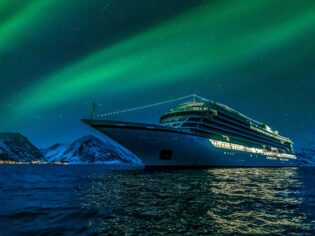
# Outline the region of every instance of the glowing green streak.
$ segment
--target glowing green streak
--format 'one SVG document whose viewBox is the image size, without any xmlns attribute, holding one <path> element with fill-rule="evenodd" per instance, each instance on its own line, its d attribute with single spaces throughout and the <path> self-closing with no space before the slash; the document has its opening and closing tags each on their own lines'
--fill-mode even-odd
<svg viewBox="0 0 315 236">
<path fill-rule="evenodd" d="M 237 1 L 237 6 L 243 6 L 234 11 L 234 4 L 222 9 L 217 13 L 211 13 L 212 6 L 205 6 L 167 22 L 158 27 L 97 53 L 50 77 L 30 90 L 30 96 L 21 102 L 18 107 L 18 112 L 25 112 L 66 101 L 99 91 L 107 87 L 106 93 L 116 93 L 144 85 L 154 86 L 168 81 L 179 79 L 188 74 L 194 75 L 203 72 L 211 73 L 240 65 L 249 61 L 258 54 L 266 50 L 270 50 L 293 39 L 314 27 L 315 17 L 315 9 L 310 9 L 302 14 L 295 16 L 290 19 L 271 26 L 265 26 L 260 29 L 249 29 L 241 34 L 233 34 L 235 25 L 229 26 L 231 20 L 237 20 L 237 26 L 246 28 L 246 20 L 252 18 L 244 15 L 248 10 L 252 14 L 255 9 L 266 3 L 257 1 Z"/>
<path fill-rule="evenodd" d="M 49 15 L 51 16 L 52 12 L 59 10 L 61 3 L 64 5 L 69 3 L 71 1 L 67 1 L 67 3 L 62 3 L 62 1 L 54 0 L 36 0 L 38 1 L 33 1 L 29 4 L 22 10 L 14 16 L 5 22 L 0 22 L 0 53 L 5 50 L 11 47 L 18 41 L 22 41 L 26 33 L 30 31 L 33 28 L 40 24 L 42 24 L 45 19 L 48 19 Z M 5 9 L 7 4 L 3 3 L 2 8 Z"/>
<path fill-rule="evenodd" d="M 10 0 L 12 1 L 1 0 L 0 3 L 0 13 L 4 12 L 5 10 L 9 8 L 9 6 L 16 4 L 18 1 L 19 0 Z"/>
<path fill-rule="evenodd" d="M 177 44 L 182 44 L 183 40 L 178 41 L 180 37 L 191 37 L 191 33 L 196 34 L 195 26 L 199 24 L 199 28 L 208 27 L 213 19 L 225 21 L 232 17 L 253 9 L 265 3 L 267 1 L 260 0 L 255 2 L 251 1 L 247 1 L 242 4 L 238 1 L 233 1 L 227 5 L 223 4 L 214 9 L 211 5 L 207 5 L 180 16 L 168 22 L 163 23 L 160 27 L 149 30 L 137 36 L 120 43 L 110 48 L 97 53 L 93 54 L 86 59 L 77 63 L 63 71 L 52 76 L 41 84 L 33 88 L 30 92 L 32 95 L 26 100 L 21 103 L 21 110 L 25 110 L 38 108 L 44 105 L 48 105 L 67 100 L 81 95 L 83 91 L 87 92 L 96 87 L 103 81 L 114 81 L 118 79 L 124 80 L 118 76 L 129 74 L 133 74 L 134 71 L 138 71 L 146 67 L 145 63 L 159 63 L 167 61 L 159 59 L 154 51 L 157 50 L 158 55 L 165 55 L 172 52 L 172 44 L 175 48 Z M 175 55 L 168 57 L 171 64 L 172 58 L 177 55 L 175 51 Z M 148 61 L 141 58 L 150 58 L 152 59 Z"/>
<path fill-rule="evenodd" d="M 156 86 L 163 82 L 170 80 L 180 79 L 185 73 L 197 74 L 202 71 L 207 71 L 214 72 L 222 70 L 228 67 L 235 67 L 248 61 L 256 55 L 266 50 L 269 50 L 291 40 L 295 39 L 295 37 L 299 37 L 301 33 L 315 27 L 315 9 L 310 9 L 299 16 L 287 22 L 276 25 L 267 29 L 256 32 L 254 38 L 250 35 L 246 35 L 238 40 L 233 42 L 232 41 L 226 46 L 225 50 L 220 49 L 211 51 L 204 51 L 204 54 L 190 54 L 190 59 L 178 56 L 176 61 L 170 61 L 166 59 L 163 63 L 146 66 L 145 71 L 148 73 L 142 73 L 143 69 L 139 68 L 140 69 L 134 79 L 123 81 L 123 77 L 116 86 L 112 84 L 112 89 L 121 92 L 134 89 L 145 80 L 150 80 L 150 86 Z M 157 71 L 162 66 L 167 67 L 167 70 L 163 70 L 158 73 L 150 73 L 150 71 Z M 211 58 L 207 53 L 211 53 L 215 55 L 215 58 Z"/>
<path fill-rule="evenodd" d="M 165 22 L 158 27 L 149 30 L 141 34 L 119 43 L 109 48 L 105 48 L 105 49 L 92 54 L 88 57 L 81 60 L 67 68 L 63 71 L 50 77 L 60 77 L 60 74 L 67 75 L 72 75 L 76 74 L 79 75 L 83 72 L 92 68 L 107 66 L 106 61 L 114 61 L 122 57 L 134 55 L 137 56 L 141 56 L 143 51 L 147 48 L 152 55 L 152 49 L 159 50 L 162 39 L 165 45 L 177 44 L 178 40 L 179 32 L 184 32 L 186 36 L 181 34 L 182 39 L 191 39 L 191 33 L 197 33 L 194 29 L 196 25 L 200 28 L 207 27 L 212 24 L 211 21 L 215 19 L 216 20 L 227 21 L 233 17 L 247 11 L 252 10 L 271 0 L 257 0 L 255 1 L 247 1 L 242 3 L 239 1 L 232 1 L 228 4 L 227 2 L 214 8 L 212 5 L 206 5 L 190 12 L 182 15 L 170 21 Z M 140 51 L 138 47 L 142 47 Z"/>
<path fill-rule="evenodd" d="M 16 7 L 24 6 L 24 4 L 29 3 L 35 1 L 33 0 L 0 0 L 0 15 L 5 14 L 8 10 L 9 12 L 11 8 L 16 9 Z"/>
</svg>

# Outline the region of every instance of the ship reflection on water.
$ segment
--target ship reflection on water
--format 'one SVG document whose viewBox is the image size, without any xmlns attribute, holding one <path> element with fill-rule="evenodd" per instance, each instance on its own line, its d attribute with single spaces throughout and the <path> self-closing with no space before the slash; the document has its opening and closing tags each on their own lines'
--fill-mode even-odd
<svg viewBox="0 0 315 236">
<path fill-rule="evenodd" d="M 96 219 L 90 221 L 90 225 L 95 227 L 96 232 L 109 233 L 129 233 L 133 235 L 143 234 L 147 232 L 163 233 L 198 234 L 224 233 L 228 234 L 239 233 L 257 234 L 282 233 L 310 233 L 315 231 L 315 207 L 314 200 L 315 188 L 312 182 L 312 170 L 286 169 L 264 169 L 216 169 L 200 170 L 160 171 L 154 172 L 142 171 L 138 173 L 124 173 L 109 175 L 105 178 L 94 179 L 87 185 L 80 186 L 78 193 L 81 208 L 89 210 L 101 209 L 102 220 Z"/>
<path fill-rule="evenodd" d="M 15 175 L 19 174 L 18 179 L 23 179 L 24 183 L 19 183 L 14 180 L 14 166 L 10 172 L 1 167 L 0 188 L 0 199 L 6 206 L 0 210 L 2 232 L 13 233 L 80 233 L 85 234 L 92 233 L 121 235 L 174 234 L 182 235 L 197 234 L 201 235 L 218 234 L 268 234 L 272 233 L 285 234 L 312 234 L 315 229 L 315 198 L 314 169 L 282 168 L 199 169 L 191 170 L 108 170 L 104 167 L 96 166 L 41 166 L 36 167 L 32 166 L 25 167 L 25 171 L 18 171 Z M 28 175 L 33 177 L 27 181 Z M 38 205 L 34 200 L 41 201 Z"/>
</svg>

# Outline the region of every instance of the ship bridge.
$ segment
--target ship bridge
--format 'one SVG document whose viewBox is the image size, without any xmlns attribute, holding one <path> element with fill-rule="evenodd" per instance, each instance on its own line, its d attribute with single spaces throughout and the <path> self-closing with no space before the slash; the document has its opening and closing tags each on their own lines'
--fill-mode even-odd
<svg viewBox="0 0 315 236">
<path fill-rule="evenodd" d="M 165 114 L 160 117 L 160 124 L 166 126 L 174 127 L 178 128 L 186 125 L 193 126 L 194 122 L 201 121 L 201 118 L 206 117 L 208 117 L 216 114 L 216 110 L 213 109 L 213 103 L 209 101 L 203 102 L 198 102 L 194 101 L 192 102 L 186 102 L 179 105 Z M 193 123 L 186 123 L 189 121 L 193 121 Z"/>
</svg>

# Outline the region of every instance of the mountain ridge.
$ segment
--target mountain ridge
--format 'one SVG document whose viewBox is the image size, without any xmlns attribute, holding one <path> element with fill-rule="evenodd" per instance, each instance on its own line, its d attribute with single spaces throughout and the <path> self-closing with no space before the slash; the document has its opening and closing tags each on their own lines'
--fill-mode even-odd
<svg viewBox="0 0 315 236">
<path fill-rule="evenodd" d="M 44 157 L 40 151 L 28 140 L 28 138 L 19 133 L 9 132 L 5 133 L 0 133 L 0 160 L 3 161 L 26 162 L 37 161 L 41 161 Z"/>
<path fill-rule="evenodd" d="M 55 163 L 80 164 L 103 164 L 142 165 L 142 161 L 128 150 L 111 139 L 105 137 L 104 141 L 92 135 L 87 135 L 74 140 L 70 145 L 58 143 L 51 146 L 45 149 L 39 149 L 32 144 L 28 139 L 28 138 L 19 133 L 0 133 L 0 162 L 5 163 Z"/>
<path fill-rule="evenodd" d="M 92 135 L 87 135 L 77 139 L 69 145 L 63 144 L 56 144 L 46 149 L 41 150 L 43 154 L 48 162 L 58 161 L 63 162 L 74 164 L 140 164 L 142 163 L 140 159 L 123 147 L 117 143 L 108 139 L 101 140 Z"/>
</svg>

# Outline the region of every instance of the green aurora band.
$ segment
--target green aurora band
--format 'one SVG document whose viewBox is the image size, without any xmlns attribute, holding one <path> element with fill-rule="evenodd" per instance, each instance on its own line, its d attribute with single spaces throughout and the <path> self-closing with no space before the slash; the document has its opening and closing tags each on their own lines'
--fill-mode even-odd
<svg viewBox="0 0 315 236">
<path fill-rule="evenodd" d="M 244 0 L 240 1 L 232 1 L 228 4 L 218 3 L 217 8 L 210 4 L 206 4 L 176 17 L 157 26 L 105 49 L 91 54 L 60 71 L 58 71 L 43 79 L 25 92 L 26 96 L 17 103 L 17 114 L 26 113 L 67 102 L 102 91 L 106 88 L 106 94 L 117 94 L 140 87 L 152 87 L 165 84 L 169 81 L 179 80 L 188 74 L 192 77 L 201 73 L 209 74 L 240 66 L 249 62 L 264 52 L 278 48 L 285 44 L 289 44 L 315 28 L 315 6 L 292 11 L 288 11 L 284 17 L 266 16 L 266 12 L 272 11 L 274 1 L 266 0 L 260 1 Z M 258 24 L 257 21 L 251 22 L 254 17 L 264 15 L 264 21 Z M 284 1 L 282 5 L 284 10 L 289 3 Z"/>
<path fill-rule="evenodd" d="M 61 10 L 65 10 L 67 5 L 69 7 L 72 0 L 63 1 L 59 0 L 34 0 L 30 1 L 14 0 L 6 1 L 0 0 L 0 14 L 5 12 L 16 5 L 23 3 L 25 6 L 10 18 L 0 22 L 0 54 L 15 46 L 19 42 L 20 42 L 24 39 L 28 32 L 32 32 L 36 28 L 41 25 L 43 25 L 55 14 L 60 14 Z"/>
</svg>

